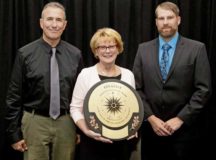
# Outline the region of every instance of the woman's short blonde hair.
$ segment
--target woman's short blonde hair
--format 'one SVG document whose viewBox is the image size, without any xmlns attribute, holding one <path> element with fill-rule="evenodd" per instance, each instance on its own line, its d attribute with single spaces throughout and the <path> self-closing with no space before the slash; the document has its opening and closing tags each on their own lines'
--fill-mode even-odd
<svg viewBox="0 0 216 160">
<path fill-rule="evenodd" d="M 111 28 L 100 28 L 102 29 L 98 29 L 92 37 L 90 42 L 90 46 L 92 51 L 94 54 L 94 55 L 96 54 L 96 50 L 98 46 L 98 41 L 101 37 L 102 38 L 114 39 L 116 43 L 119 53 L 122 53 L 124 48 L 123 47 L 123 42 L 120 34 L 115 30 Z"/>
</svg>

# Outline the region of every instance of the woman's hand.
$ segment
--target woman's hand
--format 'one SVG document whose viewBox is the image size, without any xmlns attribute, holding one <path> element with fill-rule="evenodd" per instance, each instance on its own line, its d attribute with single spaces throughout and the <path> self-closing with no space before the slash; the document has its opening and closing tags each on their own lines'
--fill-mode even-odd
<svg viewBox="0 0 216 160">
<path fill-rule="evenodd" d="M 137 132 L 133 135 L 132 135 L 126 139 L 129 140 L 134 138 L 138 138 L 138 133 Z"/>
<path fill-rule="evenodd" d="M 95 131 L 89 130 L 88 130 L 85 134 L 89 137 L 94 139 L 98 141 L 100 141 L 106 143 L 114 143 L 109 139 L 105 138 L 101 136 L 101 134 L 93 132 Z"/>
</svg>

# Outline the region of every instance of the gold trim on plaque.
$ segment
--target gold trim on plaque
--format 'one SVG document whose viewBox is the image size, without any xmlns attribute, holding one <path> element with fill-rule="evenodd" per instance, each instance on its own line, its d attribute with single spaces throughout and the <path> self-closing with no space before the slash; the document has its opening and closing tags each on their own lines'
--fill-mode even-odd
<svg viewBox="0 0 216 160">
<path fill-rule="evenodd" d="M 102 126 L 102 135 L 106 137 L 109 137 L 111 139 L 121 139 L 123 137 L 127 137 L 128 135 L 128 126 L 125 126 L 124 128 L 117 130 L 110 129 L 104 126 Z"/>
<path fill-rule="evenodd" d="M 88 92 L 84 101 L 84 113 L 86 122 L 90 129 L 98 133 L 101 133 L 103 137 L 109 138 L 115 140 L 125 139 L 133 134 L 138 130 L 141 125 L 143 118 L 144 113 L 141 99 L 135 90 L 131 86 L 124 82 L 119 80 L 113 79 L 104 80 L 99 82 L 92 87 Z"/>
</svg>

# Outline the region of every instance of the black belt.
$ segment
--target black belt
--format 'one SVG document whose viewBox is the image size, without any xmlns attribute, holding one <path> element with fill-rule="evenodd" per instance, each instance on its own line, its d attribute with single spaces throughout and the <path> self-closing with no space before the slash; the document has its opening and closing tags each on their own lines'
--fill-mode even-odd
<svg viewBox="0 0 216 160">
<path fill-rule="evenodd" d="M 30 113 L 31 113 L 42 116 L 49 117 L 50 117 L 49 112 L 50 111 L 45 111 L 37 109 L 31 108 L 25 108 L 24 110 Z M 60 113 L 59 117 L 65 115 L 69 114 L 69 110 L 64 109 L 60 109 Z"/>
</svg>

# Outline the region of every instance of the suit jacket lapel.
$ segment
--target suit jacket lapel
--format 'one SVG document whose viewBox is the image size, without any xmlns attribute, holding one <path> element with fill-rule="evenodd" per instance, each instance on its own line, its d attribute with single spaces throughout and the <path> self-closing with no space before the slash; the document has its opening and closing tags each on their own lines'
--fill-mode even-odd
<svg viewBox="0 0 216 160">
<path fill-rule="evenodd" d="M 168 81 L 171 76 L 174 70 L 176 65 L 178 64 L 180 57 L 180 55 L 181 57 L 183 52 L 184 46 L 184 42 L 182 40 L 181 36 L 179 36 L 179 40 L 178 40 L 177 44 L 173 58 L 171 66 L 169 72 L 167 76 L 167 79 Z"/>
<path fill-rule="evenodd" d="M 152 55 L 151 53 L 152 56 L 153 64 L 157 64 L 153 66 L 155 66 L 155 70 L 158 77 L 158 80 L 159 78 L 162 82 L 161 72 L 160 70 L 159 59 L 159 39 L 158 38 L 156 39 L 155 40 L 152 47 L 151 46 L 152 50 L 151 48 Z"/>
</svg>

